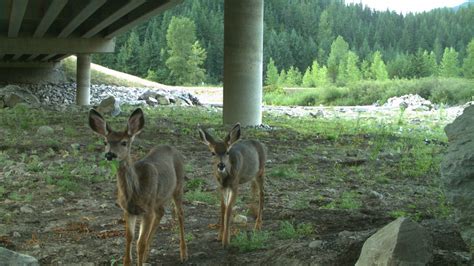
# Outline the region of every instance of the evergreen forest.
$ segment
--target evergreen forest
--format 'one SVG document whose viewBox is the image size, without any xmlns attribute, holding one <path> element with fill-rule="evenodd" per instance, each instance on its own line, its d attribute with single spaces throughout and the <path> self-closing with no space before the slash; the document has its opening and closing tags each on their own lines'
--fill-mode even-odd
<svg viewBox="0 0 474 266">
<path fill-rule="evenodd" d="M 415 79 L 432 76 L 450 78 L 461 77 L 474 79 L 474 4 L 456 10 L 449 8 L 434 9 L 430 12 L 401 14 L 391 11 L 380 12 L 358 4 L 347 5 L 342 1 L 314 0 L 265 0 L 264 5 L 264 69 L 265 85 L 296 87 L 315 87 L 328 85 L 343 86 L 362 80 Z M 188 0 L 124 34 L 117 38 L 115 54 L 96 55 L 92 61 L 105 66 L 166 84 L 183 85 L 221 84 L 223 75 L 223 0 Z"/>
</svg>

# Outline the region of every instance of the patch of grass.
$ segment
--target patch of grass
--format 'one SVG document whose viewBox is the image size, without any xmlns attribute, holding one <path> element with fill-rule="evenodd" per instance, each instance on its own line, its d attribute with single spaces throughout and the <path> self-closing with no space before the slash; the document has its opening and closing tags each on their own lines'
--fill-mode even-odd
<svg viewBox="0 0 474 266">
<path fill-rule="evenodd" d="M 299 210 L 303 210 L 309 208 L 310 197 L 309 196 L 307 193 L 302 192 L 300 193 L 296 193 L 290 196 L 290 202 L 289 202 L 291 210 L 292 209 Z"/>
<path fill-rule="evenodd" d="M 198 178 L 193 178 L 189 180 L 187 180 L 185 185 L 188 190 L 198 190 L 202 189 L 206 182 L 204 179 Z"/>
<path fill-rule="evenodd" d="M 250 232 L 241 232 L 231 239 L 230 245 L 239 249 L 240 252 L 248 252 L 256 250 L 265 248 L 269 239 L 270 234 L 265 231 L 254 231 Z"/>
<path fill-rule="evenodd" d="M 185 199 L 190 202 L 197 201 L 206 203 L 210 205 L 214 205 L 218 203 L 218 200 L 215 194 L 210 192 L 205 192 L 199 189 L 195 190 L 192 190 L 185 193 Z"/>
<path fill-rule="evenodd" d="M 339 199 L 335 200 L 324 206 L 323 207 L 323 208 L 328 209 L 342 209 L 351 210 L 358 209 L 362 207 L 362 202 L 359 197 L 357 193 L 353 191 L 349 191 L 351 192 L 343 192 Z"/>
<path fill-rule="evenodd" d="M 284 221 L 280 223 L 280 227 L 278 231 L 276 232 L 276 236 L 280 239 L 296 239 L 302 236 L 306 236 L 311 234 L 315 231 L 312 225 L 308 223 L 301 223 L 296 226 L 292 223 L 288 221 Z"/>
<path fill-rule="evenodd" d="M 300 173 L 298 172 L 296 164 L 292 164 L 290 165 L 279 165 L 275 167 L 270 171 L 268 175 L 273 177 L 289 179 L 297 179 L 305 177 Z"/>
</svg>

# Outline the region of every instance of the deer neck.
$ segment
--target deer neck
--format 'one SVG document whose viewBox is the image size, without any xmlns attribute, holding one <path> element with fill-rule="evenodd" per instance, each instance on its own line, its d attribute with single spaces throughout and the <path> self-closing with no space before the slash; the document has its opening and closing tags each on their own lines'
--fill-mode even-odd
<svg viewBox="0 0 474 266">
<path fill-rule="evenodd" d="M 137 174 L 134 167 L 134 163 L 129 154 L 127 157 L 119 162 L 119 167 L 117 175 L 118 179 L 118 188 L 122 193 L 128 201 L 132 198 L 135 193 L 139 190 L 139 186 Z"/>
</svg>

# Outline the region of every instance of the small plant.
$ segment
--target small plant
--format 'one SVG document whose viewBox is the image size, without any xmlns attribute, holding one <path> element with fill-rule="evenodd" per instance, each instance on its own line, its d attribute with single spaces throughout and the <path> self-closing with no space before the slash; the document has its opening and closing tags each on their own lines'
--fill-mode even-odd
<svg viewBox="0 0 474 266">
<path fill-rule="evenodd" d="M 237 237 L 232 238 L 230 245 L 239 249 L 240 252 L 247 252 L 256 250 L 261 249 L 266 247 L 268 239 L 269 239 L 269 233 L 265 231 L 253 231 L 251 232 L 240 232 L 240 233 L 235 236 Z"/>
<path fill-rule="evenodd" d="M 206 182 L 204 179 L 198 178 L 194 178 L 187 181 L 186 182 L 186 188 L 189 190 L 197 190 L 202 189 L 202 188 Z"/>
<path fill-rule="evenodd" d="M 405 211 L 401 210 L 393 210 L 395 211 L 390 211 L 389 213 L 390 217 L 395 218 L 403 217 L 407 217 L 408 215 Z"/>
<path fill-rule="evenodd" d="M 298 238 L 302 236 L 306 236 L 311 234 L 315 231 L 314 230 L 312 225 L 307 223 L 302 223 L 296 226 L 292 223 L 288 221 L 284 221 L 280 223 L 280 228 L 277 232 L 276 234 L 278 238 L 283 239 L 294 239 Z"/>
</svg>

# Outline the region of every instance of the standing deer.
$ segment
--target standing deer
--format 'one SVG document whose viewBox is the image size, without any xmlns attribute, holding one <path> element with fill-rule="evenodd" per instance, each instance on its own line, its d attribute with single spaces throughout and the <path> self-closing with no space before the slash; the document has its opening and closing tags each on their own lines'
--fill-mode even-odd
<svg viewBox="0 0 474 266">
<path fill-rule="evenodd" d="M 239 185 L 252 180 L 252 190 L 254 197 L 258 190 L 259 203 L 255 226 L 256 231 L 261 228 L 264 197 L 264 170 L 266 158 L 265 148 L 260 142 L 253 140 L 240 140 L 241 134 L 241 128 L 238 122 L 222 141 L 215 141 L 213 137 L 203 129 L 199 129 L 200 138 L 202 142 L 208 146 L 213 156 L 213 172 L 220 186 L 221 198 L 221 208 L 220 227 L 218 235 L 218 239 L 225 248 L 230 242 L 230 221 L 232 217 L 232 208 L 236 200 Z"/>
<path fill-rule="evenodd" d="M 156 147 L 140 160 L 133 163 L 130 154 L 131 147 L 135 136 L 140 133 L 144 126 L 145 122 L 142 110 L 138 108 L 131 115 L 128 120 L 126 131 L 114 131 L 99 113 L 92 108 L 89 113 L 89 124 L 92 130 L 105 138 L 105 156 L 107 160 L 119 159 L 119 167 L 117 175 L 118 198 L 117 202 L 123 210 L 126 224 L 126 247 L 123 261 L 124 265 L 130 265 L 132 261 L 131 245 L 134 238 L 136 220 L 141 217 L 140 231 L 137 246 L 138 265 L 145 264 L 153 237 L 164 214 L 164 206 L 170 199 L 174 200 L 180 231 L 180 257 L 182 262 L 187 259 L 187 249 L 184 237 L 184 215 L 182 204 L 184 177 L 184 167 L 183 156 L 174 148 L 168 145 L 164 145 Z"/>
</svg>

